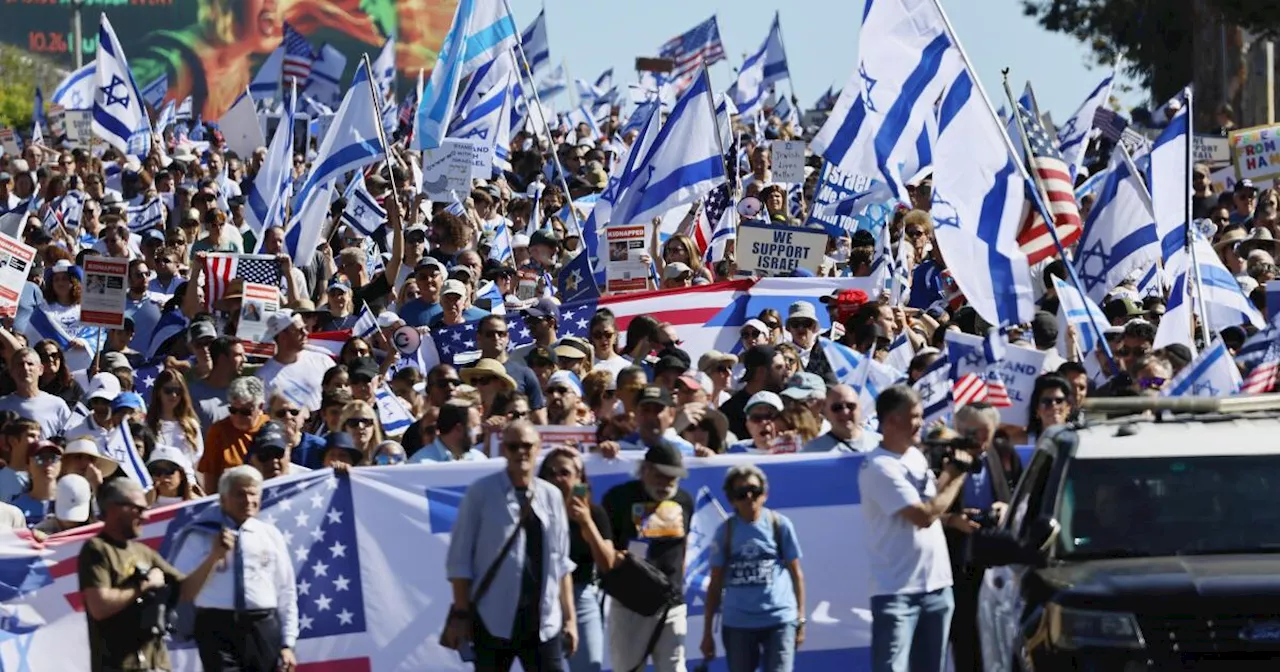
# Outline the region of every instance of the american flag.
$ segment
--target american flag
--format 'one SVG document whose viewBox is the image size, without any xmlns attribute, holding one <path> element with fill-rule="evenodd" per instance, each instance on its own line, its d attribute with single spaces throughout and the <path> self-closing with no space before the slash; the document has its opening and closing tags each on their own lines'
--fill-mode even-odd
<svg viewBox="0 0 1280 672">
<path fill-rule="evenodd" d="M 1001 408 L 1012 406 L 1007 389 L 1000 375 L 991 366 L 997 362 L 991 360 L 985 350 L 983 343 L 972 344 L 960 340 L 964 335 L 952 334 L 946 339 L 946 353 L 951 365 L 952 394 L 956 408 L 979 401 L 985 401 L 995 407 Z"/>
<path fill-rule="evenodd" d="M 952 388 L 953 402 L 957 408 L 974 403 L 987 400 L 988 389 L 986 384 L 977 373 L 967 373 L 954 382 Z"/>
<path fill-rule="evenodd" d="M 283 27 L 284 33 L 283 45 L 285 49 L 282 65 L 282 81 L 287 82 L 291 79 L 296 79 L 300 84 L 305 84 L 310 76 L 315 53 L 307 39 L 286 22 Z"/>
<path fill-rule="evenodd" d="M 675 66 L 670 76 L 677 89 L 682 89 L 688 86 L 697 74 L 699 66 L 704 63 L 708 66 L 726 58 L 718 27 L 717 17 L 713 16 L 696 27 L 677 37 L 670 40 L 661 47 L 659 56 L 675 61 Z"/>
<path fill-rule="evenodd" d="M 1018 112 L 1022 119 L 1030 149 L 1027 165 L 1036 185 L 1047 198 L 1046 205 L 1054 218 L 1054 225 L 1061 244 L 1065 248 L 1075 243 L 1082 233 L 1082 223 L 1074 194 L 1074 188 L 1069 170 L 1056 146 L 1056 139 L 1047 133 L 1035 115 L 1019 104 Z M 1027 254 L 1029 263 L 1034 264 L 1057 254 L 1051 230 L 1033 205 L 1024 218 L 1018 240 L 1022 251 Z"/>
<path fill-rule="evenodd" d="M 1100 130 L 1103 137 L 1112 142 L 1118 142 L 1129 124 L 1128 120 L 1116 112 L 1103 106 L 1099 106 L 1094 115 L 1093 127 Z"/>
<path fill-rule="evenodd" d="M 1256 363 L 1244 379 L 1241 392 L 1245 394 L 1259 394 L 1272 391 L 1275 387 L 1277 376 L 1280 371 L 1280 338 L 1272 337 L 1260 361 Z"/>
<path fill-rule="evenodd" d="M 205 306 L 211 313 L 214 305 L 223 296 L 234 279 L 238 278 L 248 283 L 254 283 L 280 287 L 281 277 L 278 258 L 270 255 L 254 255 L 227 253 L 207 253 L 204 270 L 205 284 Z"/>
<path fill-rule="evenodd" d="M 351 478 L 335 476 L 326 470 L 309 474 L 297 481 L 268 481 L 263 490 L 259 518 L 278 527 L 288 545 L 296 579 L 301 664 L 298 672 L 351 672 L 372 670 L 372 661 L 366 656 L 353 656 L 351 650 L 337 652 L 342 660 L 328 660 L 335 637 L 354 635 L 362 637 L 368 632 L 361 564 L 354 514 Z M 42 546 L 46 554 L 9 567 L 21 591 L 28 594 L 22 612 L 33 618 L 24 631 L 39 639 L 28 655 L 31 669 L 43 669 L 51 656 L 88 656 L 88 640 L 66 636 L 67 620 L 84 612 L 76 574 L 80 546 L 99 532 L 102 524 L 93 524 L 54 538 Z M 207 498 L 196 503 L 160 508 L 148 512 L 139 541 L 172 559 L 180 530 L 217 504 L 217 498 Z M 176 669 L 189 669 L 182 664 L 194 662 L 196 654 L 192 643 L 169 644 Z M 8 590 L 0 595 L 8 601 L 16 591 Z"/>
</svg>

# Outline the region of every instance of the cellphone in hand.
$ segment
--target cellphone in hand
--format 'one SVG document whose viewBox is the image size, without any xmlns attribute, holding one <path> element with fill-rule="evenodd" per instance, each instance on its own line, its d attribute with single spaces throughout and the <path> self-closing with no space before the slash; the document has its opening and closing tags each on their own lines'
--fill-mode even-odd
<svg viewBox="0 0 1280 672">
<path fill-rule="evenodd" d="M 462 642 L 458 649 L 459 656 L 462 662 L 476 662 L 476 655 L 473 643 L 469 640 Z"/>
<path fill-rule="evenodd" d="M 588 497 L 588 486 L 584 483 L 579 483 L 573 486 L 572 492 L 573 496 L 578 497 Z"/>
</svg>

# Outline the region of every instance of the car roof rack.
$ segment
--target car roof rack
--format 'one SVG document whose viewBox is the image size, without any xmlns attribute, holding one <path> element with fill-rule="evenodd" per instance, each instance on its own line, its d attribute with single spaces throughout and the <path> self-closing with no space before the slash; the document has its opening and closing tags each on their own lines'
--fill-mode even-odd
<svg viewBox="0 0 1280 672">
<path fill-rule="evenodd" d="M 1273 394 L 1215 397 L 1204 396 L 1182 397 L 1159 397 L 1151 396 L 1086 398 L 1083 405 L 1084 410 L 1107 414 L 1136 414 L 1146 412 L 1167 412 L 1177 414 L 1237 414 L 1263 412 L 1280 412 L 1280 394 Z"/>
</svg>

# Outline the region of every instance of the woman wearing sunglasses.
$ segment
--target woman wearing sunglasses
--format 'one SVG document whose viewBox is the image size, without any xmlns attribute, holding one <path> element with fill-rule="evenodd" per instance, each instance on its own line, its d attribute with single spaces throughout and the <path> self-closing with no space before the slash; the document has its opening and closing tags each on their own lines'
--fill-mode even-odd
<svg viewBox="0 0 1280 672">
<path fill-rule="evenodd" d="M 69 408 L 73 408 L 83 398 L 84 392 L 80 385 L 74 380 L 71 370 L 66 364 L 63 350 L 55 341 L 46 339 L 39 342 L 34 347 L 44 368 L 39 380 L 39 390 L 58 397 L 64 400 Z"/>
<path fill-rule="evenodd" d="M 357 449 L 364 455 L 371 455 L 373 449 L 385 439 L 382 432 L 375 409 L 368 403 L 358 400 L 353 400 L 342 409 L 341 424 L 344 430 L 351 438 Z"/>
<path fill-rule="evenodd" d="M 724 481 L 724 490 L 735 512 L 716 532 L 711 549 L 711 576 L 706 601 L 704 633 L 701 648 L 705 661 L 715 657 L 714 624 L 716 613 L 721 610 L 721 633 L 729 672 L 751 672 L 759 668 L 766 672 L 792 672 L 796 649 L 804 642 L 806 620 L 804 582 L 800 561 L 802 554 L 792 522 L 787 517 L 766 508 L 768 480 L 764 472 L 754 465 L 744 464 L 729 468 Z"/>
<path fill-rule="evenodd" d="M 153 386 L 146 417 L 146 425 L 156 436 L 159 444 L 174 447 L 183 451 L 192 462 L 197 462 L 202 454 L 204 443 L 199 422 L 183 377 L 173 370 L 165 369 L 159 373 Z"/>
<path fill-rule="evenodd" d="M 580 452 L 568 447 L 558 447 L 548 451 L 537 476 L 553 484 L 561 491 L 570 517 L 569 527 L 570 559 L 577 565 L 572 575 L 579 640 L 579 647 L 568 660 L 570 672 L 597 672 L 602 669 L 605 644 L 600 594 L 596 585 L 597 565 L 593 557 L 591 540 L 598 535 L 589 535 L 584 526 L 590 525 L 596 529 L 603 546 L 608 545 L 612 535 L 610 521 L 603 507 L 591 501 L 590 489 Z M 582 520 L 574 519 L 575 511 Z"/>
<path fill-rule="evenodd" d="M 184 451 L 172 446 L 159 445 L 153 451 L 146 465 L 154 483 L 154 488 L 147 493 L 148 504 L 153 508 L 204 497 L 204 493 L 194 481 L 192 473 L 192 463 Z"/>
</svg>

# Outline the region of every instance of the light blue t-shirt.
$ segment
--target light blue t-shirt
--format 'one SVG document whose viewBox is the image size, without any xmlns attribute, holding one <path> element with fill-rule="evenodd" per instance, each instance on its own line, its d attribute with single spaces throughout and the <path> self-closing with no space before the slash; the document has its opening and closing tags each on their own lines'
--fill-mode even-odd
<svg viewBox="0 0 1280 672">
<path fill-rule="evenodd" d="M 724 568 L 722 610 L 722 625 L 729 627 L 747 629 L 764 629 L 798 621 L 799 614 L 791 576 L 786 567 L 792 561 L 803 557 L 792 522 L 785 516 L 766 510 L 756 522 L 748 522 L 735 514 L 716 530 L 710 554 L 712 568 Z M 733 525 L 730 551 L 727 555 L 723 549 L 727 525 Z M 776 514 L 779 526 L 780 554 L 774 534 L 773 518 Z"/>
</svg>

